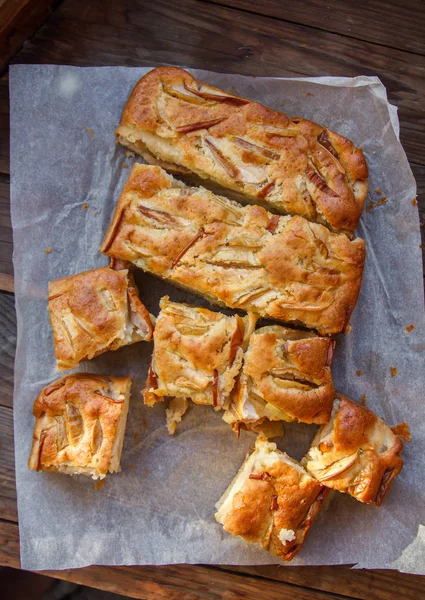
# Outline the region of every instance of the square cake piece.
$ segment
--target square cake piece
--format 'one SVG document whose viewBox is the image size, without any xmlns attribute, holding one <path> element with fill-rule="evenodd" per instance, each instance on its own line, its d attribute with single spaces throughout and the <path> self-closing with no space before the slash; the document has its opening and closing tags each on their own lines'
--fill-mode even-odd
<svg viewBox="0 0 425 600">
<path fill-rule="evenodd" d="M 402 469 L 403 463 L 400 453 L 403 448 L 401 437 L 392 431 L 386 423 L 369 409 L 338 394 L 334 402 L 331 420 L 320 428 L 303 462 L 306 469 L 318 480 L 328 487 L 348 494 L 363 502 L 380 506 L 394 479 Z"/>
<path fill-rule="evenodd" d="M 329 422 L 334 396 L 334 391 L 330 366 L 335 342 L 328 338 L 320 337 L 311 332 L 286 328 L 278 325 L 270 325 L 256 330 L 250 337 L 238 383 L 232 394 L 229 408 L 223 417 L 234 429 L 251 427 L 264 419 L 271 421 L 296 421 L 321 424 Z"/>
<path fill-rule="evenodd" d="M 359 293 L 365 257 L 365 243 L 360 238 L 350 241 L 345 235 L 332 233 L 325 227 L 298 216 L 290 217 L 273 215 L 260 206 L 243 206 L 201 188 L 186 187 L 158 167 L 135 164 L 119 200 L 114 216 L 101 247 L 103 253 L 115 258 L 129 261 L 138 267 L 203 296 L 210 301 L 264 317 L 317 330 L 321 335 L 332 335 L 346 330 Z"/>
<path fill-rule="evenodd" d="M 229 316 L 206 309 L 173 302 L 166 296 L 161 299 L 160 304 L 161 311 L 157 319 L 153 337 L 154 349 L 145 390 L 143 392 L 145 404 L 152 405 L 167 398 L 191 399 L 196 404 L 212 405 L 217 409 L 227 408 L 229 397 L 242 364 L 244 343 L 255 326 L 256 317 L 248 316 L 243 318 L 238 315 Z M 185 404 L 174 401 L 173 406 L 181 412 Z"/>
<path fill-rule="evenodd" d="M 29 462 L 29 468 L 36 471 L 50 471 L 72 475 L 79 474 L 90 476 L 94 479 L 103 479 L 106 474 L 119 471 L 131 389 L 131 377 L 118 377 L 79 373 L 63 377 L 53 382 L 44 388 L 35 400 L 33 411 L 36 420 L 32 446 Z"/>
<path fill-rule="evenodd" d="M 301 549 L 312 522 L 316 516 L 328 492 L 325 487 L 307 473 L 301 465 L 286 454 L 276 449 L 276 445 L 258 437 L 253 454 L 248 456 L 234 479 L 217 504 L 216 520 L 223 525 L 224 529 L 235 536 L 240 536 L 248 542 L 261 544 L 262 547 L 286 561 L 290 561 Z"/>
<path fill-rule="evenodd" d="M 168 170 L 186 169 L 205 180 L 210 180 L 237 193 L 244 202 L 263 204 L 274 212 L 301 215 L 311 220 L 325 224 L 333 229 L 351 234 L 357 226 L 368 192 L 368 171 L 363 152 L 350 141 L 327 128 L 307 120 L 287 117 L 260 104 L 214 87 L 196 79 L 185 70 L 174 67 L 160 67 L 151 71 L 137 83 L 126 105 L 116 134 L 120 143 L 142 155 L 147 161 L 162 165 Z"/>
<path fill-rule="evenodd" d="M 54 344 L 58 370 L 74 369 L 81 361 L 90 359 L 109 350 L 116 350 L 123 346 L 152 338 L 154 317 L 149 313 L 138 297 L 138 291 L 130 271 L 118 264 L 117 269 L 106 267 L 95 269 L 49 282 L 48 291 L 48 305 L 54 336 Z"/>
</svg>

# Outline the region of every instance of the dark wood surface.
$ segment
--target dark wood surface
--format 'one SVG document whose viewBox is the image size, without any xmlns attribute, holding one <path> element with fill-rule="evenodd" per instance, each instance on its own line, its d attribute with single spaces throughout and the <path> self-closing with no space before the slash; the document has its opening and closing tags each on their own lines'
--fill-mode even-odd
<svg viewBox="0 0 425 600">
<path fill-rule="evenodd" d="M 0 74 L 7 68 L 7 64 L 21 46 L 38 28 L 43 23 L 50 11 L 54 0 L 2 0 L 0 3 Z"/>
<path fill-rule="evenodd" d="M 71 64 L 83 66 L 98 65 L 146 66 L 167 63 L 243 74 L 276 76 L 321 75 L 378 75 L 386 85 L 390 101 L 398 106 L 401 125 L 401 137 L 418 184 L 418 200 L 422 221 L 425 221 L 425 27 L 425 3 L 421 0 L 358 0 L 327 2 L 320 0 L 257 0 L 218 0 L 212 1 L 182 0 L 177 4 L 164 0 L 149 1 L 121 0 L 64 0 L 11 62 Z M 47 574 L 137 598 L 153 600 L 250 599 L 289 599 L 306 600 L 352 598 L 368 600 L 417 599 L 425 597 L 425 578 L 388 571 L 351 570 L 347 567 L 213 567 L 179 565 L 163 567 L 93 567 Z M 0 298 L 0 542 L 0 564 L 19 568 L 19 543 L 14 472 L 12 414 L 13 360 L 16 343 L 16 327 L 13 294 L 1 293 Z M 9 119 L 7 73 L 0 81 L 0 290 L 13 291 L 12 240 L 9 207 Z"/>
</svg>

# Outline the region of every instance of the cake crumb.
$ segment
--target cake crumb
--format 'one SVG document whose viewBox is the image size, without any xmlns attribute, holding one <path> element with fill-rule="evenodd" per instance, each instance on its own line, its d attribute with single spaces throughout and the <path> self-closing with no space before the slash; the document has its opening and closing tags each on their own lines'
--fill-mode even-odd
<svg viewBox="0 0 425 600">
<path fill-rule="evenodd" d="M 392 377 L 396 377 L 398 375 L 398 371 L 397 367 L 391 366 L 390 367 L 390 372 Z"/>
<path fill-rule="evenodd" d="M 94 487 L 97 491 L 105 485 L 105 481 L 103 478 L 102 480 L 96 481 L 94 485 Z"/>
<path fill-rule="evenodd" d="M 371 199 L 368 205 L 367 204 L 366 210 L 367 212 L 371 212 L 375 207 L 375 201 L 374 203 Z"/>
<path fill-rule="evenodd" d="M 365 406 L 366 404 L 366 393 L 364 393 L 361 398 L 360 401 L 360 405 Z"/>
<path fill-rule="evenodd" d="M 95 134 L 93 130 L 90 128 L 86 127 L 85 129 L 89 134 L 91 137 L 95 138 Z"/>
<path fill-rule="evenodd" d="M 313 96 L 313 94 L 309 92 L 307 92 L 307 96 Z"/>
<path fill-rule="evenodd" d="M 82 205 L 83 211 L 86 212 L 88 208 L 88 206 L 89 206 L 87 202 L 84 202 Z"/>
<path fill-rule="evenodd" d="M 128 164 L 124 162 L 122 165 L 122 168 L 128 168 Z"/>
<path fill-rule="evenodd" d="M 387 197 L 383 197 L 381 198 L 377 201 L 376 206 L 380 206 L 388 201 L 388 198 Z"/>
<path fill-rule="evenodd" d="M 146 416 L 144 416 L 142 420 L 142 424 L 144 428 L 147 428 L 148 425 Z"/>
<path fill-rule="evenodd" d="M 411 434 L 410 429 L 407 423 L 403 422 L 393 427 L 391 427 L 391 429 L 394 434 L 399 436 L 403 438 L 405 442 L 410 442 L 411 440 Z"/>
<path fill-rule="evenodd" d="M 149 470 L 147 467 L 145 470 L 145 474 L 148 475 L 149 474 Z"/>
<path fill-rule="evenodd" d="M 136 432 L 133 437 L 135 443 L 138 443 L 140 436 L 141 435 L 137 432 Z"/>
<path fill-rule="evenodd" d="M 417 201 L 416 197 L 414 198 L 413 198 L 411 202 L 412 204 L 412 206 L 417 206 Z"/>
<path fill-rule="evenodd" d="M 134 157 L 135 155 L 135 153 L 131 151 L 127 150 L 125 153 L 125 156 L 128 157 Z"/>
<path fill-rule="evenodd" d="M 52 250 L 52 249 L 51 247 L 47 247 L 45 250 L 45 254 L 50 254 Z"/>
<path fill-rule="evenodd" d="M 356 370 L 356 374 L 358 377 L 362 376 L 362 370 Z"/>
<path fill-rule="evenodd" d="M 374 190 L 377 195 L 382 195 L 382 193 L 383 193 L 381 189 L 377 188 L 374 189 L 376 190 Z"/>
<path fill-rule="evenodd" d="M 413 324 L 409 324 L 411 325 L 405 326 L 405 328 L 404 328 L 407 334 L 410 334 L 413 330 L 414 328 L 415 330 L 415 325 Z"/>
<path fill-rule="evenodd" d="M 95 211 L 93 214 L 93 216 L 96 216 L 98 213 L 98 211 Z"/>
<path fill-rule="evenodd" d="M 134 464 L 131 464 L 128 466 L 128 470 L 133 470 L 134 468 Z"/>
</svg>

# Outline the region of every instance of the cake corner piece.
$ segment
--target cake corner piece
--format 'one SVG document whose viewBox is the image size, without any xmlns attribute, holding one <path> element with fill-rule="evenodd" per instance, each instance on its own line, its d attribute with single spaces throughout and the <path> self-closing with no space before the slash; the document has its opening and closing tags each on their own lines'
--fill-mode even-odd
<svg viewBox="0 0 425 600">
<path fill-rule="evenodd" d="M 111 266 L 94 269 L 48 282 L 48 307 L 54 340 L 54 346 L 58 370 L 74 369 L 82 360 L 89 360 L 98 354 L 140 341 L 149 341 L 152 337 L 154 319 L 141 301 L 132 273 L 124 264 L 114 261 Z"/>
<path fill-rule="evenodd" d="M 260 544 L 264 549 L 289 562 L 301 549 L 313 521 L 316 517 L 328 493 L 326 488 L 307 473 L 303 467 L 284 453 L 278 450 L 276 445 L 263 438 L 258 438 L 253 453 L 247 457 L 233 480 L 216 505 L 215 520 L 234 536 L 240 536 L 247 542 Z"/>
<path fill-rule="evenodd" d="M 395 478 L 402 471 L 403 461 L 400 454 L 403 449 L 403 443 L 396 427 L 392 429 L 379 417 L 369 409 L 337 393 L 334 402 L 331 420 L 320 428 L 312 442 L 311 447 L 302 461 L 307 471 L 325 486 L 350 495 L 362 502 L 370 504 L 381 505 Z M 404 437 L 408 439 L 407 432 Z"/>
</svg>

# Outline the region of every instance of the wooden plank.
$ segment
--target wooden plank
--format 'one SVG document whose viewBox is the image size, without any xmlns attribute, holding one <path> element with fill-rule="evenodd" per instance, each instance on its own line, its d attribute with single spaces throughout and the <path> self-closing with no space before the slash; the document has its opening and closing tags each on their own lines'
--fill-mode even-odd
<svg viewBox="0 0 425 600">
<path fill-rule="evenodd" d="M 320 0 L 284 0 L 262 0 L 256 3 L 249 0 L 205 0 L 213 4 L 231 7 L 238 9 L 320 29 L 410 52 L 425 54 L 425 35 L 424 31 L 425 13 L 425 3 L 417 0 L 350 0 L 327 2 Z"/>
<path fill-rule="evenodd" d="M 13 271 L 12 256 L 13 252 L 12 237 L 12 229 L 10 213 L 10 182 L 8 176 L 0 174 L 0 290 L 7 291 L 13 291 Z"/>
<path fill-rule="evenodd" d="M 0 406 L 0 519 L 17 522 L 18 518 L 16 500 L 15 473 L 14 456 L 13 427 L 13 413 L 11 408 Z"/>
<path fill-rule="evenodd" d="M 10 131 L 9 122 L 9 103 L 8 80 L 5 76 L 0 81 L 0 173 L 4 173 L 8 174 L 10 171 L 9 148 L 9 135 Z"/>
<path fill-rule="evenodd" d="M 28 42 L 16 58 L 16 62 L 33 63 L 64 63 L 76 65 L 142 65 L 170 63 L 221 71 L 255 75 L 283 76 L 306 75 L 310 76 L 329 75 L 349 76 L 364 75 L 379 75 L 388 90 L 390 100 L 398 105 L 402 126 L 402 140 L 411 161 L 425 165 L 425 114 L 423 104 L 425 93 L 425 59 L 421 56 L 309 27 L 193 0 L 181 0 L 178 10 L 167 0 L 160 0 L 150 3 L 136 3 L 131 0 L 92 0 L 89 5 L 83 0 L 67 0 L 51 16 L 33 39 Z"/>
<path fill-rule="evenodd" d="M 147 600 L 247 600 L 277 600 L 294 600 L 294 596 L 299 600 L 343 600 L 346 596 L 325 593 L 281 582 L 228 572 L 213 568 L 187 565 L 156 567 L 102 567 L 92 566 L 81 569 L 58 571 L 45 571 L 41 573 L 54 578 L 62 579 L 131 597 Z M 17 524 L 0 522 L 0 564 L 16 568 L 20 568 L 19 553 L 19 537 Z"/>
<path fill-rule="evenodd" d="M 1 272 L 1 262 L 0 265 L 0 291 L 8 292 L 13 293 L 14 291 L 14 279 L 13 275 L 8 274 L 4 273 Z M 7 263 L 6 268 L 7 269 L 8 268 L 8 264 Z"/>
<path fill-rule="evenodd" d="M 375 571 L 351 570 L 346 567 L 274 567 L 206 567 L 187 565 L 167 566 L 102 567 L 92 566 L 81 569 L 58 571 L 45 571 L 40 573 L 53 577 L 137 598 L 153 600 L 195 600 L 199 599 L 212 600 L 220 598 L 228 600 L 245 599 L 265 600 L 272 598 L 281 600 L 330 599 L 354 598 L 364 600 L 417 600 L 422 597 L 425 577 L 401 574 L 391 571 Z M 19 569 L 19 537 L 17 524 L 0 522 L 0 564 Z M 341 594 L 336 590 L 346 590 Z"/>
<path fill-rule="evenodd" d="M 22 45 L 38 28 L 49 14 L 53 0 L 6 0 L 0 3 L 0 74 L 7 66 L 8 62 L 19 49 Z"/>
<path fill-rule="evenodd" d="M 13 383 L 14 363 L 17 335 L 16 317 L 15 310 L 14 295 L 3 293 L 0 293 L 0 387 L 1 391 L 0 400 L 0 406 L 12 407 L 13 401 Z"/>
<path fill-rule="evenodd" d="M 234 571 L 241 572 L 282 581 L 296 585 L 302 584 L 307 587 L 337 593 L 361 600 L 418 600 L 425 589 L 425 576 L 416 576 L 389 570 L 370 570 L 352 569 L 347 566 L 323 567 L 277 567 L 271 566 L 245 567 L 232 566 L 228 568 Z"/>
</svg>

